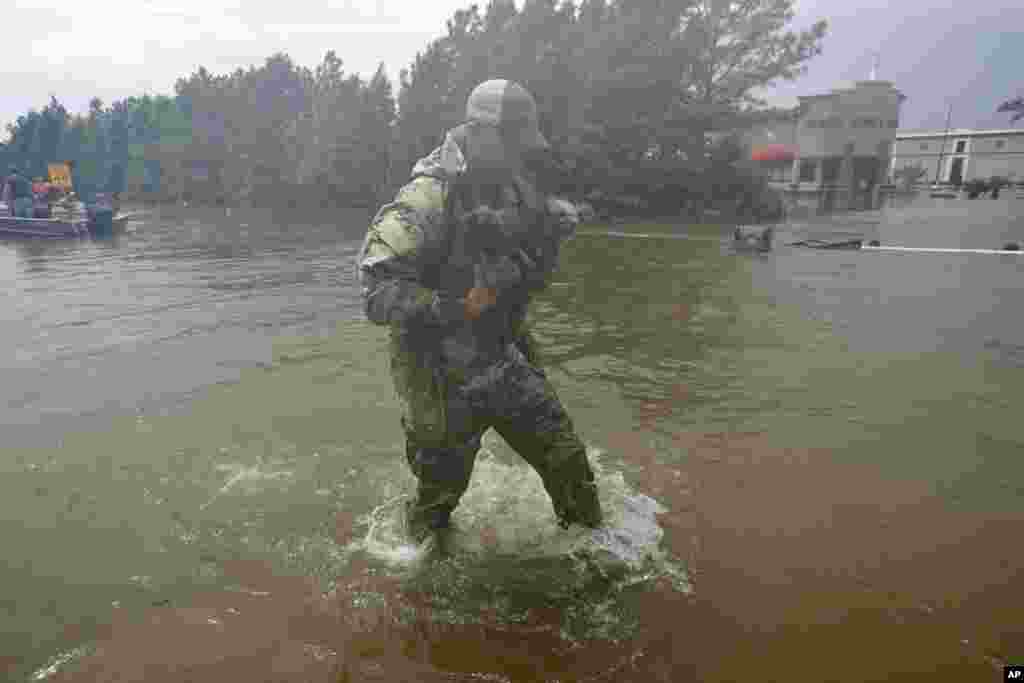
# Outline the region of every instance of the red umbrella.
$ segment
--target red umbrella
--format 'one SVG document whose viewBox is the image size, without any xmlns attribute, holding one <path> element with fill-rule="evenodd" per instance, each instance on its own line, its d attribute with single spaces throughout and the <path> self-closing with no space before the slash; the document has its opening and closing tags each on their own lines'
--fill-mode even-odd
<svg viewBox="0 0 1024 683">
<path fill-rule="evenodd" d="M 796 149 L 791 146 L 783 144 L 769 144 L 752 148 L 751 161 L 793 161 L 797 156 Z"/>
</svg>

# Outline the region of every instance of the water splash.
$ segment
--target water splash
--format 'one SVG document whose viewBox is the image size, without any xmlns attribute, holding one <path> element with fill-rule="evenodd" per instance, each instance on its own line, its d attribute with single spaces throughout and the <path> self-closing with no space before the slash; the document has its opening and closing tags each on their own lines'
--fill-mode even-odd
<svg viewBox="0 0 1024 683">
<path fill-rule="evenodd" d="M 350 546 L 354 549 L 362 550 L 371 556 L 392 566 L 410 566 L 422 559 L 428 550 L 427 546 L 413 543 L 406 534 L 403 527 L 402 512 L 403 501 L 407 499 L 408 495 L 402 494 L 391 498 L 373 509 L 370 513 L 359 521 L 369 528 L 364 538 L 355 540 Z"/>
<path fill-rule="evenodd" d="M 91 646 L 81 646 L 59 654 L 51 659 L 46 666 L 40 668 L 33 673 L 30 678 L 31 681 L 42 681 L 53 676 L 65 666 L 76 661 L 84 658 L 95 649 Z"/>
<path fill-rule="evenodd" d="M 525 577 L 545 581 L 552 591 L 559 592 L 598 576 L 630 585 L 667 575 L 678 591 L 691 591 L 684 568 L 659 547 L 663 533 L 656 516 L 667 510 L 651 497 L 631 490 L 620 472 L 607 471 L 597 450 L 590 451 L 605 517 L 605 526 L 595 531 L 574 525 L 566 531 L 557 526 L 551 503 L 538 475 L 525 464 L 501 462 L 486 445 L 479 454 L 470 487 L 453 516 L 453 529 L 443 537 L 443 554 L 458 565 L 463 576 L 479 575 L 481 580 L 491 582 L 497 574 L 515 584 L 522 584 Z M 406 491 L 393 495 L 363 519 L 368 532 L 353 545 L 400 572 L 422 570 L 439 552 L 437 539 L 431 539 L 417 546 L 406 536 L 403 526 L 403 505 L 410 493 Z"/>
<path fill-rule="evenodd" d="M 217 465 L 216 470 L 224 472 L 231 472 L 230 476 L 221 488 L 208 500 L 199 507 L 200 511 L 204 510 L 221 497 L 240 485 L 247 490 L 253 488 L 253 483 L 292 477 L 292 471 L 278 471 L 266 472 L 259 468 L 239 463 Z"/>
<path fill-rule="evenodd" d="M 651 582 L 662 578 L 679 593 L 692 591 L 684 568 L 660 548 L 663 533 L 656 516 L 666 509 L 654 499 L 631 489 L 621 474 L 602 466 L 599 451 L 590 452 L 605 516 L 605 527 L 595 530 L 574 526 L 566 531 L 557 526 L 551 503 L 538 475 L 527 464 L 497 457 L 487 445 L 478 456 L 471 485 L 453 516 L 453 529 L 418 546 L 409 542 L 402 529 L 402 510 L 409 491 L 390 490 L 388 499 L 365 518 L 366 535 L 352 544 L 388 566 L 386 571 L 402 578 L 400 595 L 385 601 L 397 624 L 420 623 L 425 612 L 412 606 L 428 607 L 428 620 L 436 624 L 479 625 L 502 632 L 528 634 L 549 633 L 569 644 L 595 638 L 613 642 L 630 642 L 640 625 L 639 598 Z"/>
</svg>

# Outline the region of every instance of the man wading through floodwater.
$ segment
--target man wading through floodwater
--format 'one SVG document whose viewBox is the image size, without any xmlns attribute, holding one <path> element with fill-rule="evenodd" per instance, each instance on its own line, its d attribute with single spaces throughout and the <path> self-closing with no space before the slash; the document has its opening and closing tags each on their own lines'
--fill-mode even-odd
<svg viewBox="0 0 1024 683">
<path fill-rule="evenodd" d="M 500 79 L 481 83 L 468 97 L 466 122 L 449 131 L 440 146 L 414 166 L 411 180 L 374 217 L 358 259 L 366 316 L 374 323 L 390 326 L 391 373 L 403 410 L 401 423 L 406 435 L 406 458 L 418 482 L 416 495 L 406 508 L 407 530 L 416 541 L 449 525 L 450 516 L 467 487 L 483 433 L 492 426 L 540 475 L 561 525 L 601 526 L 602 516 L 592 469 L 569 417 L 538 364 L 524 319 L 531 295 L 544 287 L 554 270 L 561 241 L 570 236 L 578 220 L 573 205 L 541 194 L 534 169 L 551 151 L 538 128 L 536 104 L 531 95 L 518 84 Z"/>
</svg>

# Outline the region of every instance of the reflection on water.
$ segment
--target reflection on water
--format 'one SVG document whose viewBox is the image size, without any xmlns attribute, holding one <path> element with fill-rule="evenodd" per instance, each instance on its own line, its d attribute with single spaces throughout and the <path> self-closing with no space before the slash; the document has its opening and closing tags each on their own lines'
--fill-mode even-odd
<svg viewBox="0 0 1024 683">
<path fill-rule="evenodd" d="M 1022 584 L 1022 439 L 1016 416 L 1024 383 L 1015 349 L 1024 347 L 1024 330 L 1015 306 L 1020 264 L 998 258 L 906 257 L 779 248 L 769 254 L 733 254 L 718 227 L 690 228 L 691 240 L 627 237 L 679 230 L 669 225 L 616 226 L 617 236 L 582 235 L 567 247 L 558 280 L 532 314 L 547 369 L 597 459 L 608 530 L 559 532 L 538 477 L 491 433 L 450 536 L 424 549 L 405 544 L 397 510 L 414 485 L 403 464 L 401 434 L 383 352 L 385 332 L 362 321 L 350 266 L 367 217 L 164 210 L 118 241 L 0 245 L 0 315 L 5 322 L 3 449 L 0 453 L 0 530 L 7 562 L 1 566 L 0 662 L 14 680 L 281 681 L 722 681 L 731 680 L 860 681 L 929 674 L 929 680 L 985 680 L 1024 651 L 1024 630 L 1015 609 Z M 968 226 L 924 204 L 878 215 L 877 231 L 922 245 L 943 235 L 971 247 L 1018 229 L 1009 217 L 999 224 L 994 201 L 988 221 Z M 927 234 L 914 227 L 913 212 L 929 218 Z M 821 222 L 815 230 L 839 232 L 852 227 Z"/>
</svg>

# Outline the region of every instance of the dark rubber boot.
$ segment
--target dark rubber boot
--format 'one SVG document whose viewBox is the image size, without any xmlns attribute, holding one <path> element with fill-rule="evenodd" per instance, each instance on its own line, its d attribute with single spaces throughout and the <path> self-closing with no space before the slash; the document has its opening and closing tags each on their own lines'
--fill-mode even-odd
<svg viewBox="0 0 1024 683">
<path fill-rule="evenodd" d="M 450 522 L 451 510 L 445 508 L 431 507 L 422 507 L 414 500 L 405 501 L 405 530 L 409 537 L 416 543 L 421 542 L 431 534 L 449 528 Z"/>
<path fill-rule="evenodd" d="M 572 487 L 572 495 L 567 496 L 568 500 L 555 503 L 556 516 L 558 517 L 560 526 L 565 529 L 574 523 L 585 527 L 597 529 L 603 525 L 603 514 L 595 483 L 591 482 L 580 482 Z"/>
</svg>

